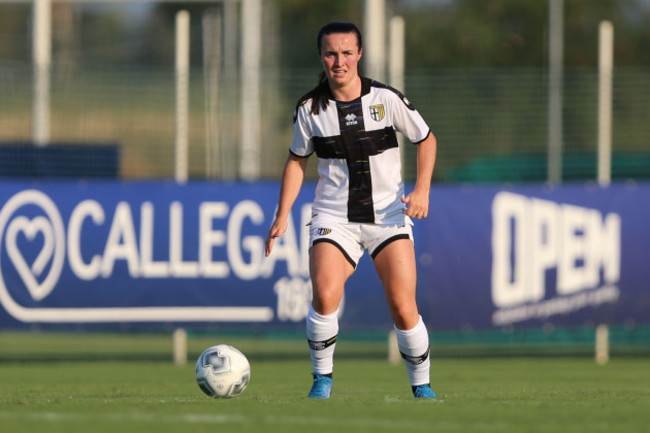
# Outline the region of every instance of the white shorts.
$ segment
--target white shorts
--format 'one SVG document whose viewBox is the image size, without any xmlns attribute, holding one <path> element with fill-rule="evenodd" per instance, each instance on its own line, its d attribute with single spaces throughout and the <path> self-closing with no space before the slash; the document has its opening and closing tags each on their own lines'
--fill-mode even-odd
<svg viewBox="0 0 650 433">
<path fill-rule="evenodd" d="M 408 219 L 404 225 L 392 224 L 348 223 L 333 222 L 326 217 L 317 216 L 310 223 L 310 248 L 320 242 L 328 242 L 339 248 L 349 262 L 356 267 L 366 249 L 373 259 L 386 246 L 395 240 L 406 239 L 413 241 L 412 223 Z"/>
</svg>

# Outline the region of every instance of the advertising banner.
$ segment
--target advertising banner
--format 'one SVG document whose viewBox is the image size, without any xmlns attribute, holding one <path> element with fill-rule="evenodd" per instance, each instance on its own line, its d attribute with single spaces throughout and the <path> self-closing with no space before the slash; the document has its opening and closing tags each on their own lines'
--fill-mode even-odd
<svg viewBox="0 0 650 433">
<path fill-rule="evenodd" d="M 142 182 L 96 181 L 90 182 L 0 182 L 0 327 L 75 324 L 155 324 L 170 323 L 259 325 L 280 328 L 303 326 L 311 296 L 308 259 L 309 220 L 315 184 L 306 182 L 295 204 L 287 233 L 276 241 L 271 257 L 264 257 L 264 240 L 274 215 L 280 183 Z M 581 185 L 556 187 L 530 186 L 507 189 L 492 187 L 433 186 L 429 219 L 414 222 L 418 264 L 418 300 L 422 316 L 429 325 L 438 329 L 484 328 L 552 323 L 564 324 L 649 322 L 648 312 L 650 185 L 620 185 L 603 188 Z M 391 327 L 391 322 L 383 291 L 371 260 L 366 255 L 347 284 L 340 326 L 361 329 Z"/>
<path fill-rule="evenodd" d="M 603 188 L 592 185 L 567 185 L 559 187 L 523 186 L 508 189 L 489 187 L 434 188 L 432 205 L 433 217 L 420 226 L 418 255 L 420 270 L 421 308 L 433 315 L 431 322 L 443 328 L 483 328 L 522 325 L 541 325 L 547 323 L 570 326 L 603 323 L 629 324 L 650 322 L 649 258 L 650 246 L 650 190 L 648 185 L 621 184 Z"/>
</svg>

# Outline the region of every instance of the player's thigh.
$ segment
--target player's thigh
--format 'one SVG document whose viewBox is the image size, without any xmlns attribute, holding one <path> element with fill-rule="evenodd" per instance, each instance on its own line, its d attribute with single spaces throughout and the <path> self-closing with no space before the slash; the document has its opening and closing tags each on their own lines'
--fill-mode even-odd
<svg viewBox="0 0 650 433">
<path fill-rule="evenodd" d="M 310 271 L 313 289 L 313 305 L 316 311 L 320 314 L 329 314 L 334 312 L 338 307 L 343 295 L 345 283 L 354 271 L 354 267 L 338 246 L 328 242 L 321 242 L 313 245 L 310 251 Z"/>
<path fill-rule="evenodd" d="M 416 270 L 415 253 L 413 243 L 410 239 L 397 239 L 384 247 L 374 258 L 374 263 L 385 290 L 386 296 L 393 315 L 396 315 L 409 324 L 417 317 L 416 294 L 417 275 Z"/>
<path fill-rule="evenodd" d="M 397 239 L 387 245 L 375 256 L 373 260 L 379 276 L 383 283 L 391 288 L 402 289 L 406 291 L 415 291 L 416 279 L 417 281 L 415 254 L 413 242 L 409 239 Z"/>
</svg>

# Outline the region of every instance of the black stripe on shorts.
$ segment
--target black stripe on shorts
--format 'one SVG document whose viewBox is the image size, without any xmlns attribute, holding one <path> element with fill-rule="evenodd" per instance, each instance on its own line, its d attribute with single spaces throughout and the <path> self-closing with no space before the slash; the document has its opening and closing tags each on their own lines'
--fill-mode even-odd
<svg viewBox="0 0 650 433">
<path fill-rule="evenodd" d="M 383 242 L 372 252 L 371 256 L 373 259 L 388 245 L 393 242 L 397 240 L 404 239 L 410 239 L 410 238 L 409 234 L 404 233 L 393 236 L 387 239 Z"/>
<path fill-rule="evenodd" d="M 350 264 L 356 269 L 357 265 L 354 261 L 343 248 L 343 247 L 333 240 L 331 239 L 325 238 L 315 239 L 312 246 L 318 243 L 325 242 L 329 243 L 335 246 L 339 249 Z"/>
</svg>

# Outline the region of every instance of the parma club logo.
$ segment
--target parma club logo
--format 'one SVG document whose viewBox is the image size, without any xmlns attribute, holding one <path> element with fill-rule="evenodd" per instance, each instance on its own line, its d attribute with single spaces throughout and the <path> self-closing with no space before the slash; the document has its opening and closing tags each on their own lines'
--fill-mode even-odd
<svg viewBox="0 0 650 433">
<path fill-rule="evenodd" d="M 333 230 L 329 228 L 325 228 L 319 227 L 321 228 L 315 228 L 314 230 L 316 235 L 319 236 L 325 236 L 329 235 L 332 231 Z"/>
<path fill-rule="evenodd" d="M 385 115 L 385 111 L 383 103 L 378 105 L 374 105 L 369 107 L 370 109 L 370 116 L 373 120 L 377 122 L 381 121 L 384 117 Z"/>
</svg>

